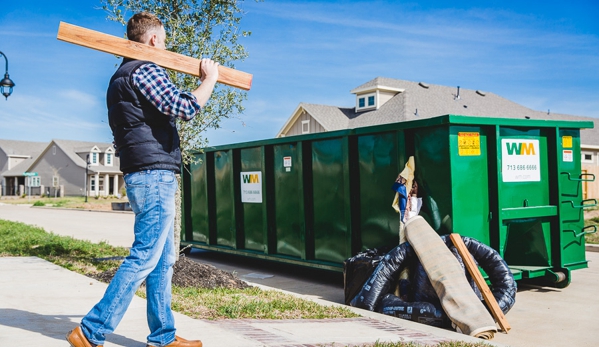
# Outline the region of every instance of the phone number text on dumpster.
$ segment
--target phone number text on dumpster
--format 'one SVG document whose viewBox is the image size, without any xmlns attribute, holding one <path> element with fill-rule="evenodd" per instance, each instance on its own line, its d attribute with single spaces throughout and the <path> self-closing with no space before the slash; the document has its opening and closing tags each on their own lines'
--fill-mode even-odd
<svg viewBox="0 0 599 347">
<path fill-rule="evenodd" d="M 512 171 L 533 171 L 537 170 L 537 165 L 506 165 L 506 169 Z"/>
</svg>

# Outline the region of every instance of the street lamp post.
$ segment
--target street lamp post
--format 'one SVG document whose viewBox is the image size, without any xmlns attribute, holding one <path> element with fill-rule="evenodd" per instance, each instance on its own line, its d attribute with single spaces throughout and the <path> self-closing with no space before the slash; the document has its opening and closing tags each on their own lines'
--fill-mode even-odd
<svg viewBox="0 0 599 347">
<path fill-rule="evenodd" d="M 0 93 L 5 96 L 5 97 L 7 101 L 8 96 L 10 96 L 15 85 L 13 81 L 9 78 L 8 67 L 8 60 L 5 54 L 0 51 L 0 55 L 3 56 L 6 62 L 5 74 L 3 79 L 0 82 Z"/>
<path fill-rule="evenodd" d="M 89 163 L 90 165 L 89 158 L 89 154 L 87 154 L 86 157 L 86 163 L 85 178 L 85 182 L 84 187 L 85 185 L 85 203 L 89 202 L 88 201 L 88 191 L 89 191 L 87 183 L 89 178 L 88 173 Z"/>
</svg>

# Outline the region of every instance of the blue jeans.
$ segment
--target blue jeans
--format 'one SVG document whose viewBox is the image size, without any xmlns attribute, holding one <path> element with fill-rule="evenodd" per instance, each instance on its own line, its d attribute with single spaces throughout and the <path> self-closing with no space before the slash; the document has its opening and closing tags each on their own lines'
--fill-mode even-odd
<svg viewBox="0 0 599 347">
<path fill-rule="evenodd" d="M 175 340 L 174 318 L 171 309 L 171 286 L 172 270 L 176 257 L 173 237 L 177 181 L 174 173 L 166 170 L 148 170 L 124 175 L 127 193 L 135 218 L 134 232 L 135 239 L 129 254 L 119 268 L 109 285 L 103 297 L 82 320 L 81 325 L 83 332 L 91 343 L 100 345 L 104 344 L 106 334 L 112 333 L 123 317 L 138 287 L 146 280 L 147 308 L 147 318 L 151 334 L 147 336 L 148 344 L 156 346 L 166 346 Z"/>
</svg>

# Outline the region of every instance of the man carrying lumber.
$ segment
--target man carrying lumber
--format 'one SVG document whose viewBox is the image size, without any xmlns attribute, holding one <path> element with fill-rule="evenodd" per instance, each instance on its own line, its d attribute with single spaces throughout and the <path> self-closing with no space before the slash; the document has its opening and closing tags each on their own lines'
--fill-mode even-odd
<svg viewBox="0 0 599 347">
<path fill-rule="evenodd" d="M 135 240 L 128 256 L 117 271 L 102 298 L 81 321 L 81 325 L 67 334 L 67 341 L 74 347 L 102 346 L 106 335 L 114 331 L 125 313 L 138 287 L 145 279 L 147 298 L 147 317 L 150 333 L 147 338 L 147 346 L 202 347 L 201 341 L 189 341 L 175 335 L 174 317 L 171 311 L 171 279 L 177 250 L 174 245 L 173 236 L 177 182 L 175 175 L 180 173 L 181 159 L 178 135 L 175 122 L 177 117 L 187 121 L 193 118 L 207 102 L 212 93 L 218 77 L 218 63 L 204 58 L 200 64 L 201 85 L 192 92 L 181 91 L 173 85 L 164 69 L 148 61 L 125 59 L 110 81 L 107 94 L 108 116 L 126 185 L 127 193 L 135 218 L 134 232 Z M 161 22 L 155 15 L 143 12 L 134 15 L 127 23 L 127 35 L 129 40 L 165 49 L 166 32 Z"/>
</svg>

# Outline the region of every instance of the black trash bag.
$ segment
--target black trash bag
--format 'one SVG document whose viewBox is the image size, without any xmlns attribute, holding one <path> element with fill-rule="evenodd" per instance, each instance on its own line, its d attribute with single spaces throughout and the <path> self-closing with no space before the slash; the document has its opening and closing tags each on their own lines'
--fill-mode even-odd
<svg viewBox="0 0 599 347">
<path fill-rule="evenodd" d="M 517 289 L 517 285 L 512 273 L 507 264 L 497 251 L 475 239 L 468 237 L 462 236 L 462 239 L 478 265 L 485 271 L 491 284 L 491 291 L 504 315 L 514 306 Z M 442 236 L 442 239 L 458 259 L 463 267 L 463 262 L 451 240 L 448 236 Z M 471 286 L 476 289 L 477 294 L 482 301 L 482 297 L 476 285 L 472 282 Z"/>
<path fill-rule="evenodd" d="M 409 266 L 411 270 L 411 285 L 412 293 L 407 295 L 408 301 L 431 303 L 437 307 L 441 307 L 439 299 L 415 253 L 410 244 L 406 242 L 398 246 L 385 255 L 383 259 L 355 297 L 350 301 L 349 305 L 373 311 L 382 311 L 381 300 L 385 295 L 390 294 L 396 279 L 404 268 Z M 470 237 L 462 237 L 466 246 L 475 259 L 487 274 L 492 285 L 492 292 L 504 314 L 508 312 L 514 304 L 517 287 L 513 275 L 505 262 L 495 250 Z M 448 235 L 440 236 L 464 269 L 463 262 Z M 468 272 L 464 270 L 467 279 L 476 295 L 482 300 L 482 295 Z"/>
<path fill-rule="evenodd" d="M 354 256 L 344 261 L 344 282 L 345 304 L 349 306 L 349 303 L 357 294 L 362 288 L 366 281 L 380 262 L 385 254 L 390 251 L 391 247 L 382 247 L 368 250 L 361 252 Z"/>
<path fill-rule="evenodd" d="M 408 279 L 400 279 L 398 283 L 399 298 L 404 301 L 413 301 L 410 298 L 413 292 L 412 287 L 411 281 Z"/>
<path fill-rule="evenodd" d="M 451 327 L 451 322 L 443 310 L 440 306 L 436 306 L 431 303 L 425 302 L 407 302 L 392 294 L 387 294 L 382 298 L 381 303 L 380 313 L 416 322 L 441 328 L 447 328 Z"/>
<path fill-rule="evenodd" d="M 366 309 L 371 311 L 375 311 L 380 303 L 381 299 L 395 288 L 394 285 L 401 272 L 409 263 L 406 259 L 412 259 L 417 258 L 412 247 L 408 242 L 404 242 L 387 253 L 378 264 L 373 272 L 357 293 L 351 300 L 349 305 L 355 307 Z"/>
</svg>

